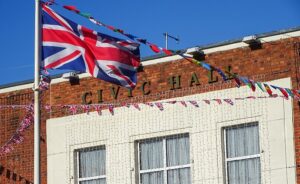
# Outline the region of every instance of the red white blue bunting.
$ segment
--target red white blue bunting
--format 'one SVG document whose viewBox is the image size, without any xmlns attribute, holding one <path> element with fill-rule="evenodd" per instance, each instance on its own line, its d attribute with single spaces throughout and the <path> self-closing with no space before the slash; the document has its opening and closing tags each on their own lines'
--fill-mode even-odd
<svg viewBox="0 0 300 184">
<path fill-rule="evenodd" d="M 276 98 L 281 97 L 287 100 L 288 100 L 284 95 L 280 96 L 276 94 L 271 95 L 273 96 L 259 96 L 257 97 L 253 96 L 249 96 L 241 98 L 226 98 L 222 99 L 220 98 L 197 100 L 177 100 L 157 102 L 132 103 L 128 103 L 122 102 L 123 103 L 105 104 L 95 104 L 83 105 L 79 104 L 63 105 L 47 105 L 44 107 L 46 111 L 50 112 L 49 113 L 53 110 L 59 110 L 66 109 L 67 111 L 70 115 L 74 115 L 78 113 L 84 113 L 88 114 L 92 111 L 96 111 L 99 115 L 102 115 L 102 110 L 108 109 L 111 115 L 114 115 L 115 109 L 115 108 L 120 107 L 125 107 L 129 108 L 131 107 L 139 111 L 141 111 L 143 105 L 149 107 L 156 108 L 161 111 L 165 111 L 165 105 L 169 104 L 172 105 L 180 104 L 183 107 L 188 107 L 189 105 L 196 108 L 203 107 L 202 103 L 203 104 L 208 105 L 218 105 L 227 104 L 231 106 L 235 105 L 236 101 L 247 100 L 263 99 L 270 98 Z"/>
<path fill-rule="evenodd" d="M 14 145 L 17 144 L 21 144 L 24 140 L 24 133 L 32 124 L 34 120 L 33 115 L 34 111 L 33 108 L 33 104 L 26 106 L 23 107 L 26 109 L 26 114 L 24 118 L 20 123 L 19 126 L 16 131 L 6 143 L 1 147 L 0 148 L 0 157 L 14 150 Z"/>
<path fill-rule="evenodd" d="M 102 22 L 96 19 L 91 15 L 93 14 L 83 12 L 76 7 L 77 6 L 69 5 L 63 5 L 62 7 L 65 9 L 77 14 L 83 17 L 88 19 L 92 23 L 102 27 L 104 27 L 107 29 L 120 34 L 130 39 L 131 40 L 135 41 L 148 46 L 153 52 L 158 53 L 162 52 L 166 54 L 167 55 L 172 55 L 173 53 L 173 51 L 167 49 L 162 47 L 160 47 L 155 44 L 150 42 L 145 39 L 126 32 L 123 29 L 117 28 L 114 26 L 109 25 Z M 54 4 L 59 5 L 53 1 L 55 0 L 52 0 L 44 3 L 48 5 L 52 5 Z"/>
<path fill-rule="evenodd" d="M 272 88 L 275 90 L 279 90 L 284 97 L 288 99 L 290 97 L 298 101 L 300 100 L 300 90 L 285 88 L 273 85 L 270 85 L 266 83 L 255 81 L 246 77 L 240 76 L 236 74 L 226 73 L 230 76 L 233 77 L 237 87 L 240 87 L 242 83 L 243 83 L 248 86 L 254 93 L 256 90 L 256 86 L 263 92 L 267 92 L 271 97 L 273 94 Z M 202 67 L 207 70 L 213 70 L 218 72 L 223 79 L 223 81 L 227 81 L 228 79 L 223 71 L 217 67 L 213 66 L 209 64 L 204 61 L 199 61 L 191 57 L 180 54 L 182 57 L 195 64 Z"/>
</svg>

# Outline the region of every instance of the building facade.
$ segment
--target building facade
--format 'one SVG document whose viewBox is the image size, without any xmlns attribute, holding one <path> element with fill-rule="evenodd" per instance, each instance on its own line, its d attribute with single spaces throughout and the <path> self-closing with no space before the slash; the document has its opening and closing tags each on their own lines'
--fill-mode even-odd
<svg viewBox="0 0 300 184">
<path fill-rule="evenodd" d="M 42 182 L 50 184 L 104 184 L 191 184 L 242 184 L 267 184 L 300 183 L 300 157 L 299 144 L 300 106 L 296 100 L 280 98 L 266 98 L 266 94 L 258 89 L 254 92 L 246 86 L 236 87 L 234 80 L 223 81 L 216 71 L 209 71 L 197 66 L 178 55 L 164 56 L 144 60 L 138 76 L 138 84 L 135 90 L 131 91 L 89 77 L 85 74 L 79 74 L 79 81 L 71 84 L 68 79 L 58 78 L 53 79 L 49 89 L 42 94 L 42 106 L 51 105 L 51 110 L 42 108 L 41 142 Z M 255 80 L 287 88 L 299 89 L 300 39 L 300 29 L 293 29 L 257 36 L 261 43 L 253 48 L 240 40 L 202 47 L 198 47 L 205 53 L 201 57 L 207 62 L 224 70 Z M 0 183 L 31 183 L 33 176 L 33 127 L 25 132 L 24 142 L 15 146 L 14 150 L 0 158 Z M 0 90 L 1 105 L 18 104 L 29 104 L 32 98 L 31 82 L 2 86 Z M 0 113 L 3 124 L 0 128 L 1 144 L 8 140 L 15 130 L 25 111 L 1 109 Z M 81 108 L 72 113 L 64 105 L 85 104 L 99 104 L 103 104 L 102 115 L 93 110 L 85 114 Z M 233 105 L 225 102 L 218 99 L 232 99 Z M 198 49 L 192 48 L 186 51 L 193 54 Z M 114 104 L 113 114 L 109 107 Z M 193 103 L 198 102 L 199 107 Z"/>
</svg>

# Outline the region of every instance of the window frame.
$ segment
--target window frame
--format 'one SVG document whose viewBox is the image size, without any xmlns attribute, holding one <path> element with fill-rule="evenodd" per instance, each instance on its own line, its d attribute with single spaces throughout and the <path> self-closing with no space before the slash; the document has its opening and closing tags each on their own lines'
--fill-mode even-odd
<svg viewBox="0 0 300 184">
<path fill-rule="evenodd" d="M 80 184 L 80 182 L 96 180 L 97 179 L 105 179 L 106 181 L 106 172 L 107 174 L 106 167 L 106 149 L 105 145 L 101 145 L 99 146 L 87 147 L 74 150 L 76 162 L 75 167 L 75 175 L 76 177 L 75 182 L 76 184 Z M 104 150 L 105 152 L 105 175 L 102 175 L 90 177 L 84 177 L 80 178 L 80 157 L 79 159 L 80 152 L 91 151 L 95 151 L 98 150 Z"/>
<path fill-rule="evenodd" d="M 186 134 L 180 134 L 169 136 L 161 137 L 157 137 L 146 139 L 141 140 L 137 141 L 137 145 L 138 153 L 137 155 L 138 159 L 138 165 L 137 163 L 138 171 L 138 184 L 141 184 L 141 175 L 144 174 L 156 172 L 163 172 L 163 184 L 168 184 L 168 171 L 178 169 L 190 168 L 190 174 L 191 172 L 191 159 L 189 160 L 189 164 L 187 164 L 176 166 L 172 166 L 168 167 L 167 164 L 167 143 L 166 145 L 167 139 L 169 139 L 179 137 L 188 137 L 189 139 L 189 156 L 190 154 L 190 137 L 188 133 L 184 133 Z M 141 156 L 140 144 L 146 142 L 150 140 L 162 140 L 163 142 L 163 166 L 162 168 L 158 168 L 152 169 L 141 170 L 141 165 L 140 154 Z"/>
<path fill-rule="evenodd" d="M 231 158 L 227 158 L 227 146 L 226 131 L 231 128 L 247 127 L 252 126 L 257 126 L 258 130 L 258 143 L 260 148 L 260 146 L 259 123 L 257 122 L 253 122 L 249 123 L 246 123 L 234 125 L 230 125 L 225 127 L 223 127 L 223 136 L 224 154 L 224 158 L 225 176 L 225 184 L 231 184 L 229 183 L 228 168 L 228 163 L 234 161 L 246 160 L 248 159 L 259 158 L 260 161 L 261 159 L 261 152 L 260 152 L 257 154 L 250 155 L 237 157 Z M 260 173 L 261 171 L 261 163 L 260 165 Z"/>
</svg>

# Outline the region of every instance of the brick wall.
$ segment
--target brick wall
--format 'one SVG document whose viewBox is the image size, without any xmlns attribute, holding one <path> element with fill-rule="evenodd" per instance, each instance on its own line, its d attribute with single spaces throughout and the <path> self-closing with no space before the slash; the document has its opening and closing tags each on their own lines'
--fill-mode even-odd
<svg viewBox="0 0 300 184">
<path fill-rule="evenodd" d="M 207 76 L 208 72 L 202 68 L 198 67 L 183 59 L 176 61 L 147 66 L 138 74 L 138 83 L 137 87 L 132 93 L 133 97 L 129 97 L 127 90 L 120 87 L 117 100 L 111 94 L 111 90 L 116 91 L 118 87 L 96 79 L 88 78 L 81 79 L 79 85 L 70 85 L 69 82 L 63 82 L 51 85 L 51 88 L 42 95 L 42 103 L 54 105 L 63 104 L 79 104 L 82 100 L 82 96 L 84 92 L 91 92 L 92 96 L 88 95 L 88 100 L 92 100 L 94 103 L 98 102 L 98 90 L 103 90 L 103 102 L 124 101 L 140 101 L 139 96 L 144 96 L 143 100 L 149 101 L 162 99 L 168 97 L 162 92 L 171 90 L 171 86 L 168 81 L 170 77 L 180 75 L 181 88 L 172 90 L 172 97 L 200 93 L 234 87 L 235 85 L 233 81 L 223 82 L 220 76 L 213 72 L 213 79 L 218 78 L 217 82 L 210 83 Z M 206 61 L 225 70 L 229 64 L 232 68 L 232 72 L 238 73 L 243 76 L 246 76 L 258 81 L 267 81 L 291 76 L 292 80 L 293 88 L 299 88 L 299 66 L 300 59 L 298 52 L 298 43 L 300 38 L 291 38 L 269 43 L 263 44 L 261 48 L 251 49 L 249 47 L 241 48 L 209 54 L 205 57 Z M 33 181 L 33 126 L 25 134 L 25 139 L 24 143 L 15 146 L 15 150 L 0 159 L 0 183 L 29 183 Z M 24 113 L 21 110 L 12 112 L 0 111 L 1 120 L 0 133 L 0 145 L 3 145 L 13 133 Z M 41 137 L 42 183 L 47 183 L 46 132 L 46 119 L 56 117 L 60 117 L 67 114 L 63 111 L 55 111 L 50 114 L 43 110 L 42 113 Z M 300 184 L 300 109 L 298 103 L 294 101 L 294 107 L 295 147 L 297 167 L 297 180 Z M 17 103 L 25 104 L 30 102 L 32 95 L 31 90 L 23 90 L 4 94 L 0 94 L 1 104 L 10 104 Z M 201 88 L 190 86 L 191 77 L 194 72 L 199 78 Z M 6 100 L 12 96 L 19 96 L 24 94 L 29 94 L 22 100 Z M 150 90 L 150 94 L 144 95 L 142 90 L 140 89 L 144 82 L 151 82 L 145 85 L 145 92 Z M 193 89 L 185 93 L 186 88 Z M 152 95 L 158 93 L 162 95 Z"/>
</svg>

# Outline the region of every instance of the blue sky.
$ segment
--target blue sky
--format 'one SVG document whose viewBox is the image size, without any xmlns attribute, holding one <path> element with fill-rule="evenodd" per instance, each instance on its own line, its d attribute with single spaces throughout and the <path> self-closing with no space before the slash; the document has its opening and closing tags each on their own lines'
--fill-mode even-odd
<svg viewBox="0 0 300 184">
<path fill-rule="evenodd" d="M 122 29 L 129 33 L 146 39 L 160 46 L 164 46 L 165 42 L 162 33 L 167 32 L 175 36 L 179 35 L 180 39 L 179 45 L 174 41 L 169 42 L 169 49 L 183 49 L 199 45 L 203 45 L 238 38 L 249 35 L 291 28 L 300 26 L 300 0 L 212 0 L 208 1 L 192 0 L 154 0 L 150 1 L 134 0 L 127 1 L 119 0 L 100 1 L 98 0 L 57 0 L 56 2 L 61 5 L 74 5 L 83 12 L 91 13 L 95 18 L 105 23 Z M 0 85 L 21 81 L 33 78 L 34 56 L 34 0 L 0 0 L 1 29 L 0 30 L 1 49 L 0 74 Z M 72 20 L 100 32 L 123 38 L 125 38 L 104 28 L 95 26 L 87 20 L 63 9 L 59 6 L 53 5 L 53 9 Z M 155 55 L 147 46 L 141 46 L 141 50 L 142 56 Z"/>
</svg>

